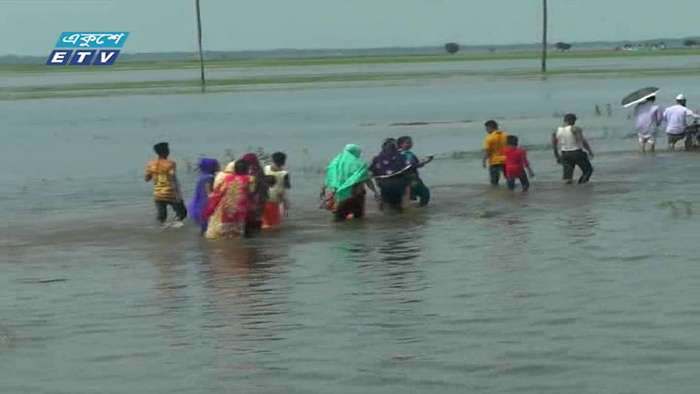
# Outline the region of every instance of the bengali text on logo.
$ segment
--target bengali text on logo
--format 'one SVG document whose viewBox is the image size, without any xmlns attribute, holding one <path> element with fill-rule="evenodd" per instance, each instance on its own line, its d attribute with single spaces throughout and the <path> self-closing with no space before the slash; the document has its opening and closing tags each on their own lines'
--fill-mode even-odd
<svg viewBox="0 0 700 394">
<path fill-rule="evenodd" d="M 46 65 L 78 65 L 109 66 L 114 64 L 121 50 L 113 48 L 122 48 L 130 32 L 62 32 L 54 48 L 61 48 L 52 50 Z"/>
</svg>

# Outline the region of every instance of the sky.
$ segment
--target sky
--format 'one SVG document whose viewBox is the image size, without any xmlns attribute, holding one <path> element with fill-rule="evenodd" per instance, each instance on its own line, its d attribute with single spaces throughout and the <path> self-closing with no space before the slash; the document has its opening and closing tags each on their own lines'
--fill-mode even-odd
<svg viewBox="0 0 700 394">
<path fill-rule="evenodd" d="M 442 45 L 446 42 L 457 42 L 463 45 L 495 45 L 539 42 L 541 35 L 541 0 L 201 0 L 204 50 L 244 50 L 287 49 L 400 47 Z M 194 0 L 0 0 L 0 55 L 45 55 L 50 52 L 62 31 L 130 31 L 131 35 L 123 48 L 123 52 L 197 51 Z M 549 34 L 551 42 L 644 40 L 658 38 L 679 38 L 698 35 L 700 2 L 695 0 L 549 0 L 550 17 Z"/>
</svg>

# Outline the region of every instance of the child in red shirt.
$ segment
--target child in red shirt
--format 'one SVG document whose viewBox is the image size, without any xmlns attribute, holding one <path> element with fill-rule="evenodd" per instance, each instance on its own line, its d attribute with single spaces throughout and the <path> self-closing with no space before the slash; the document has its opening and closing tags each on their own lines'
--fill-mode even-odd
<svg viewBox="0 0 700 394">
<path fill-rule="evenodd" d="M 515 180 L 519 178 L 523 192 L 527 192 L 529 188 L 528 172 L 531 177 L 535 176 L 527 159 L 526 152 L 523 148 L 518 148 L 518 140 L 517 136 L 509 135 L 506 140 L 506 147 L 503 148 L 503 153 L 506 157 L 505 168 L 505 174 L 507 186 L 509 190 L 515 190 Z"/>
</svg>

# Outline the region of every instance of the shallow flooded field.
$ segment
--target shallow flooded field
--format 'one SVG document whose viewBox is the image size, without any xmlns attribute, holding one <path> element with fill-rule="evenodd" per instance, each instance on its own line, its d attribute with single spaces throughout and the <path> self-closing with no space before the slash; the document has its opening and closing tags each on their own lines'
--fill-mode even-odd
<svg viewBox="0 0 700 394">
<path fill-rule="evenodd" d="M 461 74 L 459 64 L 411 65 L 422 72 L 448 73 L 440 77 L 305 85 L 261 85 L 247 91 L 197 95 L 148 95 L 3 101 L 0 110 L 3 139 L 0 156 L 0 392 L 17 393 L 172 393 L 285 392 L 382 393 L 411 392 L 460 393 L 695 393 L 700 385 L 700 343 L 694 329 L 700 322 L 700 266 L 696 254 L 700 192 L 696 176 L 700 155 L 690 152 L 666 153 L 664 138 L 656 156 L 638 156 L 628 112 L 616 104 L 629 91 L 648 85 L 661 87 L 660 104 L 669 106 L 677 93 L 685 93 L 692 109 L 700 109 L 700 77 L 690 75 L 602 77 L 574 75 L 547 78 L 486 78 Z M 251 149 L 286 150 L 292 175 L 292 211 L 282 230 L 248 240 L 212 243 L 199 239 L 194 225 L 178 230 L 155 230 L 150 186 L 141 179 L 154 142 L 169 140 L 189 198 L 196 174 L 188 170 L 202 153 L 224 161 Z M 383 216 L 372 206 L 364 222 L 335 225 L 317 203 L 325 165 L 347 142 L 362 145 L 367 160 L 378 151 L 381 139 L 412 134 L 418 155 L 436 154 L 437 160 L 421 171 L 434 196 L 430 208 L 398 217 Z M 519 135 L 536 173 L 529 195 L 490 189 L 479 159 L 484 119 L 496 118 L 507 132 Z M 576 112 L 596 154 L 591 185 L 564 187 L 547 141 L 564 112 Z M 581 61 L 571 67 L 658 67 L 663 57 L 618 65 L 619 59 Z M 53 84 L 59 76 L 36 75 L 1 82 L 3 87 Z M 464 66 L 483 73 L 509 68 L 504 62 L 479 62 Z M 322 73 L 362 73 L 362 66 L 341 66 Z M 697 58 L 667 60 L 692 68 Z M 527 67 L 514 60 L 510 68 Z"/>
</svg>

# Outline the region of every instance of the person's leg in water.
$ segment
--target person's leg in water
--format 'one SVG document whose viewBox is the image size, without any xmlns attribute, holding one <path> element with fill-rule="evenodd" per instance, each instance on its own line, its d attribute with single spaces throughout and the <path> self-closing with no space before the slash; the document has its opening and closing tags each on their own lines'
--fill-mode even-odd
<svg viewBox="0 0 700 394">
<path fill-rule="evenodd" d="M 182 221 L 186 218 L 188 213 L 185 205 L 183 201 L 172 202 L 172 206 L 176 214 L 176 217 L 178 221 Z"/>
<path fill-rule="evenodd" d="M 183 201 L 176 201 L 168 203 L 170 204 L 175 212 L 177 221 L 172 226 L 176 228 L 184 227 L 184 220 L 187 216 L 187 209 Z"/>
<path fill-rule="evenodd" d="M 529 190 L 529 186 L 530 186 L 528 177 L 526 173 L 523 173 L 521 177 L 519 179 L 521 184 L 522 190 L 522 192 L 528 192 Z"/>
<path fill-rule="evenodd" d="M 404 197 L 409 181 L 404 177 L 401 175 L 383 179 L 379 185 L 381 190 L 381 198 L 384 208 L 389 208 L 398 213 L 403 213 L 403 208 L 402 206 Z"/>
<path fill-rule="evenodd" d="M 571 152 L 563 152 L 561 159 L 561 164 L 563 168 L 563 179 L 566 184 L 573 184 L 573 175 L 575 167 L 573 160 L 571 156 Z"/>
<path fill-rule="evenodd" d="M 360 219 L 364 217 L 365 205 L 365 194 L 364 192 L 362 193 L 356 197 L 355 196 L 356 200 L 353 205 L 351 214 L 352 214 L 354 219 Z"/>
<path fill-rule="evenodd" d="M 644 154 L 645 152 L 646 140 L 644 136 L 640 135 L 639 134 L 638 145 L 638 150 L 640 154 Z"/>
<path fill-rule="evenodd" d="M 490 165 L 489 168 L 490 182 L 492 186 L 498 186 L 500 180 L 500 176 L 503 171 L 504 173 L 504 165 L 500 164 L 495 164 L 497 165 Z"/>
<path fill-rule="evenodd" d="M 577 164 L 581 169 L 583 173 L 578 182 L 579 184 L 583 184 L 588 182 L 593 172 L 593 168 L 587 155 L 585 152 L 581 151 L 580 154 L 580 158 Z"/>
<path fill-rule="evenodd" d="M 516 178 L 512 177 L 514 178 L 506 178 L 506 181 L 507 189 L 512 191 L 513 190 L 515 189 L 515 184 Z"/>
<path fill-rule="evenodd" d="M 157 211 L 157 221 L 160 225 L 164 225 L 164 224 L 167 219 L 167 210 L 168 202 L 166 201 L 160 201 L 156 200 L 155 203 Z"/>
<path fill-rule="evenodd" d="M 421 179 L 418 179 L 411 189 L 411 194 L 419 199 L 418 207 L 423 207 L 427 206 L 430 200 L 430 191 L 428 187 L 424 183 Z"/>
</svg>

